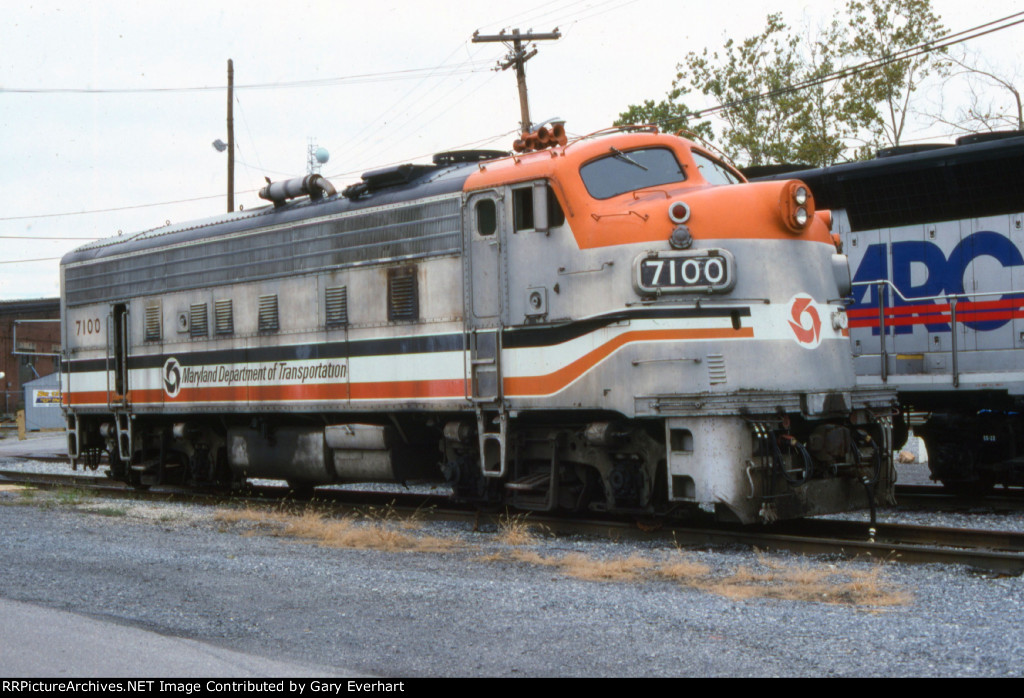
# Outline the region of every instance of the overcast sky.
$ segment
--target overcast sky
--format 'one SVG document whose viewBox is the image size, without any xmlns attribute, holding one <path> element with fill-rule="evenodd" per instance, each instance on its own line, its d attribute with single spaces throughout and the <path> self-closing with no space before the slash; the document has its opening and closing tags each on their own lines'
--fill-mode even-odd
<svg viewBox="0 0 1024 698">
<path fill-rule="evenodd" d="M 724 3 L 690 0 L 526 0 L 517 12 L 511 4 L 476 0 L 350 2 L 346 0 L 207 2 L 147 2 L 108 0 L 101 2 L 4 2 L 0 34 L 0 300 L 58 296 L 58 258 L 85 241 L 213 215 L 226 210 L 226 156 L 210 146 L 215 139 L 226 140 L 226 60 L 233 59 L 235 76 L 236 204 L 251 208 L 264 204 L 255 194 L 267 175 L 275 180 L 304 174 L 310 140 L 330 151 L 330 160 L 321 171 L 340 189 L 367 170 L 396 162 L 428 161 L 432 152 L 470 147 L 509 148 L 520 116 L 514 73 L 491 70 L 507 53 L 501 44 L 471 44 L 473 31 L 489 34 L 513 27 L 547 33 L 558 26 L 564 38 L 539 43 L 539 54 L 526 64 L 532 119 L 563 117 L 571 134 L 584 134 L 607 126 L 630 104 L 664 97 L 686 52 L 720 47 L 727 37 L 742 38 L 761 31 L 768 11 L 780 10 L 792 26 L 824 22 L 846 3 L 827 0 L 730 0 Z M 948 29 L 959 31 L 1021 11 L 1019 2 L 1008 0 L 931 0 Z M 1024 24 L 968 44 L 996 66 L 1013 73 L 1024 38 Z M 949 129 L 921 122 L 908 139 L 947 140 Z"/>
</svg>

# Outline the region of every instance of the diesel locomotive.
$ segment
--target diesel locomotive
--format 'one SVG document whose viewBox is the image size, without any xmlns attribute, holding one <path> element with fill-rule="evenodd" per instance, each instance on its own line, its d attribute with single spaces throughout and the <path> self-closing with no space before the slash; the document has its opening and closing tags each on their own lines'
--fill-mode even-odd
<svg viewBox="0 0 1024 698">
<path fill-rule="evenodd" d="M 765 180 L 784 181 L 796 176 L 812 187 L 817 201 L 832 210 L 836 229 L 854 268 L 852 300 L 848 312 L 859 384 L 897 389 L 904 414 L 926 443 L 931 476 L 956 493 L 981 494 L 998 484 L 1024 486 L 1024 233 L 1024 131 L 964 135 L 955 144 L 921 144 L 882 150 L 874 160 L 773 175 Z M 900 427 L 896 439 L 898 447 L 908 430 Z"/>
<path fill-rule="evenodd" d="M 78 248 L 62 259 L 63 393 L 69 454 L 75 467 L 108 464 L 110 476 L 137 485 L 239 483 L 248 478 L 282 479 L 299 489 L 355 481 L 446 481 L 457 499 L 529 509 L 681 515 L 704 513 L 746 523 L 834 512 L 892 501 L 894 474 L 890 448 L 895 393 L 882 386 L 856 386 L 844 297 L 850 293 L 850 271 L 808 186 L 797 180 L 752 184 L 705 146 L 650 128 L 614 130 L 568 141 L 557 125 L 516 143 L 521 152 L 461 151 L 437 154 L 429 164 L 407 164 L 371 171 L 340 192 L 319 174 L 269 184 L 260 192 L 267 206 L 107 239 Z"/>
</svg>

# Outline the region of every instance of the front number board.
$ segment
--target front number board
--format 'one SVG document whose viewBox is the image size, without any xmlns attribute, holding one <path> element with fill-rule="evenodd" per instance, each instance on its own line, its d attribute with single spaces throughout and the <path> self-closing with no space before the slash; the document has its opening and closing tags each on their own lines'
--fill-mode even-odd
<svg viewBox="0 0 1024 698">
<path fill-rule="evenodd" d="M 643 294 L 683 293 L 722 293 L 731 290 L 735 283 L 735 264 L 731 252 L 721 249 L 662 252 L 649 252 L 638 257 L 634 263 L 634 281 L 637 291 Z"/>
</svg>

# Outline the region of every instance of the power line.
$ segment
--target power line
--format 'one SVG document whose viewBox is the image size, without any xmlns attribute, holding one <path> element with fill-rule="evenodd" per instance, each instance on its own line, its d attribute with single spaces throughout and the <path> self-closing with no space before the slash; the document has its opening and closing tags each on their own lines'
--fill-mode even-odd
<svg viewBox="0 0 1024 698">
<path fill-rule="evenodd" d="M 474 61 L 452 66 L 441 65 L 430 67 L 375 73 L 369 73 L 310 80 L 247 84 L 234 86 L 234 90 L 244 90 L 323 87 L 345 84 L 360 84 L 370 82 L 382 82 L 429 77 L 444 77 L 485 71 L 489 66 L 489 61 Z M 172 93 L 206 91 L 223 91 L 224 85 L 208 85 L 204 86 L 169 87 L 118 88 L 36 88 L 0 87 L 0 93 L 47 94 L 121 94 Z"/>
<path fill-rule="evenodd" d="M 99 239 L 99 237 L 93 236 L 64 237 L 44 236 L 29 236 L 7 235 L 0 235 L 0 239 L 40 240 L 63 241 L 86 240 L 94 240 Z"/>
<path fill-rule="evenodd" d="M 223 194 L 204 196 L 157 203 L 142 204 L 91 210 L 41 214 L 6 217 L 0 217 L 0 221 L 11 221 L 55 217 L 85 215 L 101 213 L 106 213 L 152 207 L 163 206 L 193 202 L 205 200 L 222 198 Z"/>
<path fill-rule="evenodd" d="M 52 257 L 50 258 L 27 259 L 17 260 L 4 260 L 0 261 L 0 264 L 17 264 L 38 262 L 55 261 L 60 260 L 62 257 Z"/>
<path fill-rule="evenodd" d="M 222 198 L 223 194 L 211 195 L 168 201 L 91 210 L 28 215 L 8 217 L 0 217 L 0 221 L 9 221 L 56 217 L 86 215 L 116 212 L 138 209 L 173 205 Z M 515 130 L 492 136 L 469 143 L 453 146 L 453 149 L 462 149 L 488 143 L 515 133 Z M 422 158 L 429 157 L 432 153 L 411 156 L 391 163 L 385 163 L 379 167 L 385 167 L 403 163 Z M 26 239 L 97 240 L 101 237 L 65 238 L 44 238 L 26 237 Z M 330 177 L 354 176 L 360 174 L 361 170 L 335 173 Z M 250 194 L 258 189 L 246 189 L 237 193 Z M 22 239 L 18 236 L 0 236 L 0 239 Z M 22 260 L 26 261 L 46 261 L 44 260 Z"/>
</svg>

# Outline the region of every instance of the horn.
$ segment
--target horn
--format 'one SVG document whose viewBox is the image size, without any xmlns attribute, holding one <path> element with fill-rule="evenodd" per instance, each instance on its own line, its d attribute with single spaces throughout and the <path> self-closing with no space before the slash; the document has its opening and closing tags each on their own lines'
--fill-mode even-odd
<svg viewBox="0 0 1024 698">
<path fill-rule="evenodd" d="M 564 124 L 560 123 L 556 123 L 552 125 L 551 136 L 553 143 L 564 147 L 567 143 L 567 137 L 565 133 Z"/>
</svg>

